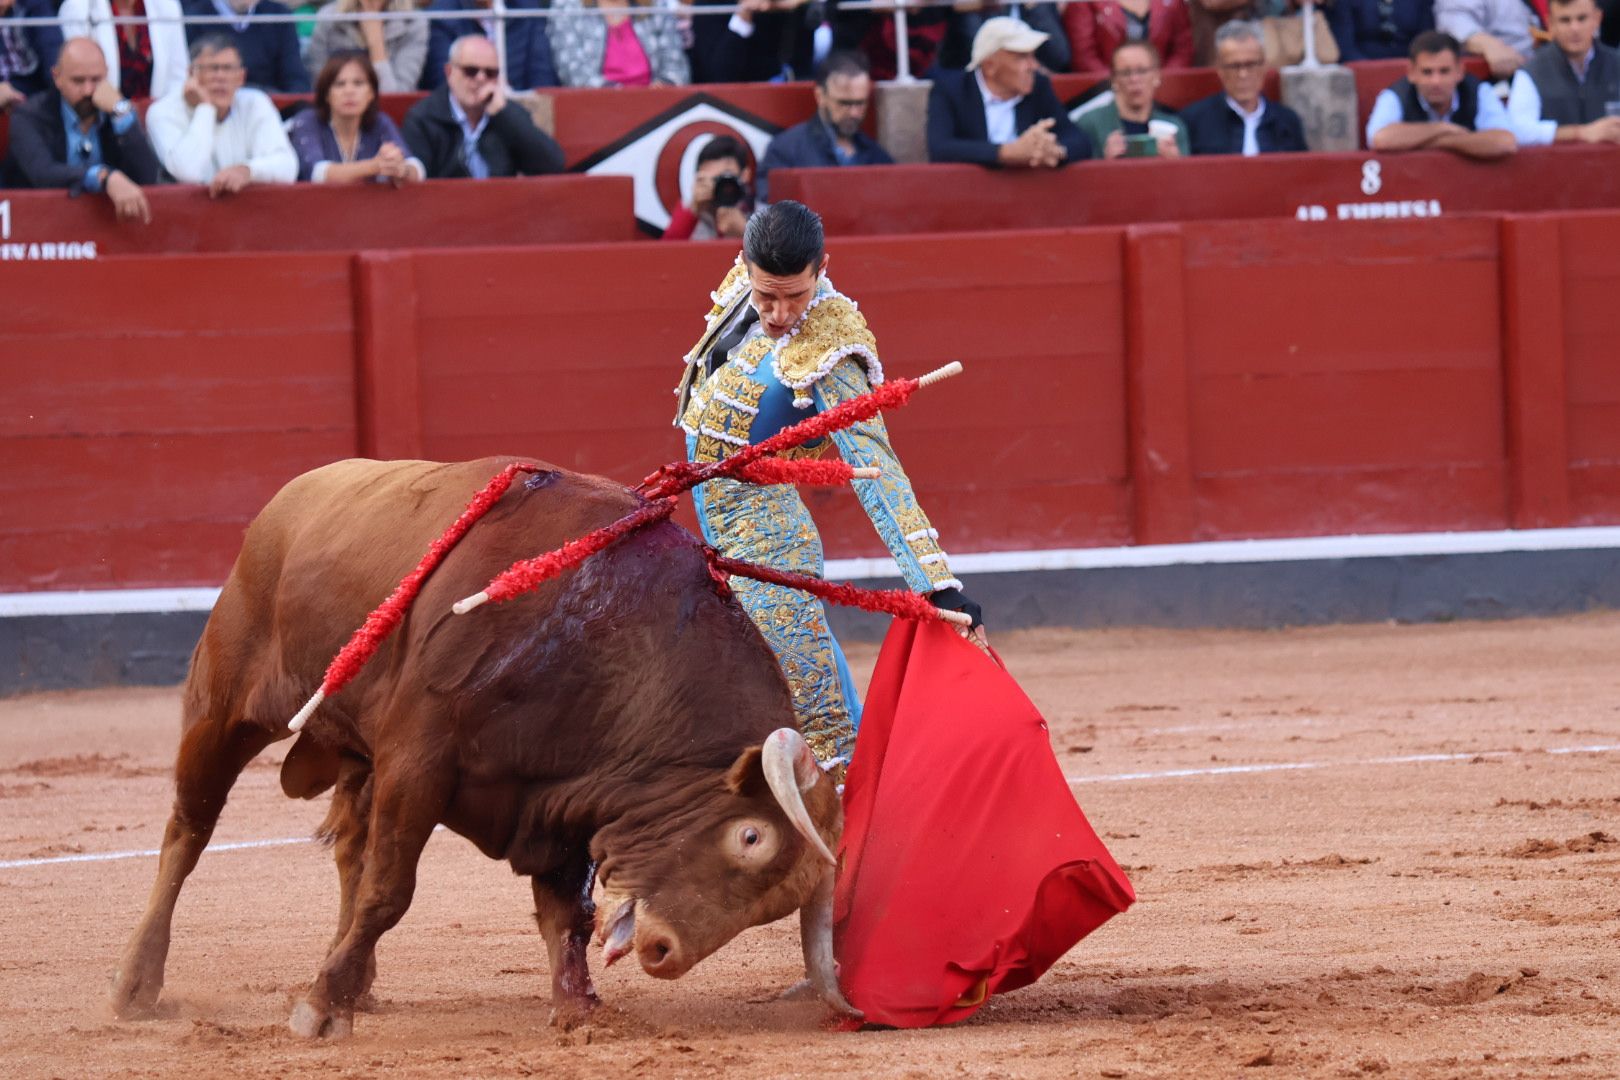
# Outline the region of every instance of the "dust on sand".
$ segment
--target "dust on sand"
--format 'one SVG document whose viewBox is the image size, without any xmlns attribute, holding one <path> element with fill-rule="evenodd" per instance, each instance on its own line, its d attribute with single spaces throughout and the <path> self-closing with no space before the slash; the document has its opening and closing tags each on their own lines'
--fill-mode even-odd
<svg viewBox="0 0 1620 1080">
<path fill-rule="evenodd" d="M 597 976 L 606 1005 L 591 1026 L 563 1034 L 545 1026 L 548 978 L 525 884 L 448 833 L 428 844 L 412 911 L 379 945 L 378 1005 L 342 1044 L 304 1044 L 285 1029 L 291 999 L 314 973 L 336 919 L 336 884 L 326 851 L 308 843 L 226 849 L 227 844 L 309 837 L 325 804 L 285 801 L 274 776 L 283 743 L 249 767 L 180 903 L 161 1018 L 120 1024 L 105 1009 L 107 978 L 145 903 L 156 863 L 148 854 L 86 862 L 83 857 L 156 848 L 168 809 L 179 700 L 175 689 L 51 694 L 0 701 L 0 862 L 55 860 L 0 869 L 0 1070 L 8 1076 L 547 1076 L 1174 1077 L 1197 1076 L 1620 1077 L 1620 710 L 1613 684 L 1620 616 L 1433 626 L 1359 626 L 1279 632 L 1036 632 L 1001 636 L 997 646 L 1051 723 L 1053 744 L 1083 806 L 1137 885 L 1140 903 L 1078 947 L 1037 985 L 991 1002 L 974 1020 L 949 1030 L 823 1032 L 815 1008 L 773 998 L 799 974 L 793 921 L 750 931 L 677 983 L 656 982 L 625 964 Z"/>
</svg>

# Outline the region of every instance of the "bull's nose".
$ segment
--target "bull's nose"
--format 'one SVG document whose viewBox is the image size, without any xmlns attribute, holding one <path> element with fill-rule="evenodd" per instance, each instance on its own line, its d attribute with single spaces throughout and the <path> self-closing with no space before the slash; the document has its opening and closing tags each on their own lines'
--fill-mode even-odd
<svg viewBox="0 0 1620 1080">
<path fill-rule="evenodd" d="M 638 957 L 645 972 L 656 977 L 667 978 L 674 978 L 684 973 L 685 968 L 682 963 L 678 947 L 672 939 L 665 935 L 660 934 L 651 936 L 637 948 Z"/>
</svg>

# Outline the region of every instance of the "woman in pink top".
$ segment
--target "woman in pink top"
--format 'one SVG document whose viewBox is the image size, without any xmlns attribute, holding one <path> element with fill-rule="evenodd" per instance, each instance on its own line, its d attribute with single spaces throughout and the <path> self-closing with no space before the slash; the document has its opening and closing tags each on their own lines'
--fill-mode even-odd
<svg viewBox="0 0 1620 1080">
<path fill-rule="evenodd" d="M 654 7 L 654 0 L 554 0 L 552 7 L 559 15 L 550 21 L 554 59 L 561 85 L 572 87 L 684 85 L 690 82 L 690 69 L 674 14 Z M 592 14 L 574 14 L 584 9 Z"/>
</svg>

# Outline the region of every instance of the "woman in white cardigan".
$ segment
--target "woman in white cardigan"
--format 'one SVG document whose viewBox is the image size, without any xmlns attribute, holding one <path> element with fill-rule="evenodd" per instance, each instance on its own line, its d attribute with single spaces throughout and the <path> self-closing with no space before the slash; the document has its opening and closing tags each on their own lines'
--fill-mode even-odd
<svg viewBox="0 0 1620 1080">
<path fill-rule="evenodd" d="M 109 80 L 125 98 L 159 98 L 180 89 L 186 80 L 189 63 L 187 37 L 182 23 L 167 20 L 181 18 L 180 0 L 102 0 L 64 0 L 58 12 L 64 38 L 89 37 L 97 42 L 106 60 Z M 145 15 L 150 21 L 142 25 L 116 27 L 109 21 L 115 16 Z"/>
</svg>

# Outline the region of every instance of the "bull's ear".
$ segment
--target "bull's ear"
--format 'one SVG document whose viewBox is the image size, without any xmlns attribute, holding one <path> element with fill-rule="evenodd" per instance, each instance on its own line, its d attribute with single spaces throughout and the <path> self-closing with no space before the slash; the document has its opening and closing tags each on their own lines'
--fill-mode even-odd
<svg viewBox="0 0 1620 1080">
<path fill-rule="evenodd" d="M 767 786 L 761 764 L 762 746 L 752 746 L 745 749 L 728 769 L 725 782 L 728 790 L 737 795 L 757 795 L 767 790 Z"/>
</svg>

